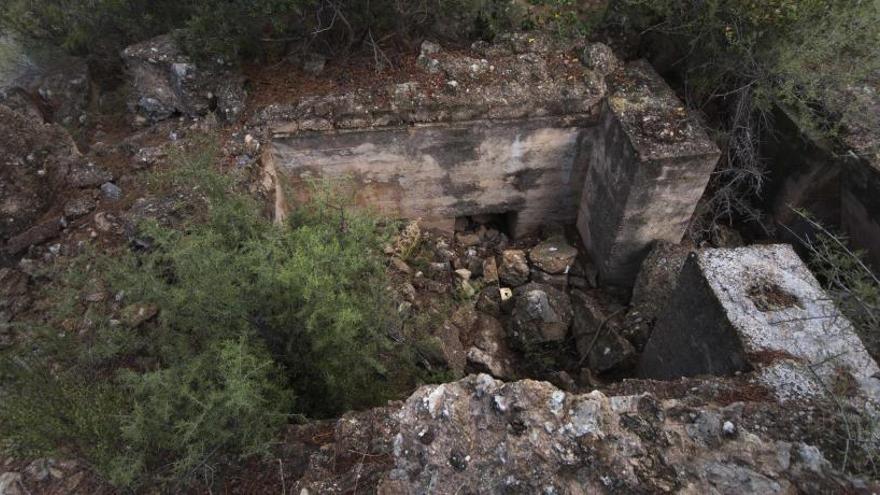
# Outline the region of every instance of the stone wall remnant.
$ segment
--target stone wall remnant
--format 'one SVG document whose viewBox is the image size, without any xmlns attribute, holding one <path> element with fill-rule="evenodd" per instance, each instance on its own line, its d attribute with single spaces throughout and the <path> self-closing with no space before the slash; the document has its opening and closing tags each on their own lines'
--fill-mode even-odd
<svg viewBox="0 0 880 495">
<path fill-rule="evenodd" d="M 843 316 L 812 274 L 789 245 L 777 244 L 728 249 L 706 249 L 691 254 L 682 270 L 676 290 L 658 321 L 641 357 L 639 372 L 643 377 L 665 379 L 704 374 L 723 375 L 766 368 L 785 362 L 798 366 L 802 374 L 812 375 L 828 390 L 836 389 L 835 383 L 850 382 L 865 397 L 880 401 L 880 380 L 875 376 L 880 369 L 867 352 L 849 321 Z"/>
</svg>

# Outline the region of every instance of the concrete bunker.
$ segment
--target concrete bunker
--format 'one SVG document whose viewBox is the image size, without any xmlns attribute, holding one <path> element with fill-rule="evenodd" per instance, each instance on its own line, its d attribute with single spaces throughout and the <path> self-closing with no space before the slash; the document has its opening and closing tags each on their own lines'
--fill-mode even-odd
<svg viewBox="0 0 880 495">
<path fill-rule="evenodd" d="M 356 182 L 357 200 L 393 217 L 421 219 L 424 224 L 452 231 L 455 218 L 479 215 L 504 215 L 513 238 L 531 234 L 548 225 L 576 225 L 587 251 L 596 263 L 603 283 L 630 286 L 653 240 L 679 242 L 719 156 L 719 150 L 655 71 L 644 61 L 624 65 L 615 60 L 579 62 L 576 50 L 511 37 L 492 45 L 476 44 L 472 51 L 478 58 L 423 49 L 419 60 L 430 78 L 374 90 L 303 99 L 294 105 L 268 107 L 259 118 L 268 125 L 271 138 L 263 159 L 269 170 L 293 195 L 275 201 L 279 216 L 308 192 L 301 184 L 316 177 L 350 177 Z M 284 187 L 274 188 L 280 198 Z"/>
</svg>

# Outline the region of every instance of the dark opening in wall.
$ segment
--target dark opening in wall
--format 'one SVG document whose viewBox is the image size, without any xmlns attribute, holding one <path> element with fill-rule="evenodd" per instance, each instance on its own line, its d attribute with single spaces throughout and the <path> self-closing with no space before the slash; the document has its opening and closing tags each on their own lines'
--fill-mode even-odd
<svg viewBox="0 0 880 495">
<path fill-rule="evenodd" d="M 511 211 L 500 213 L 490 213 L 473 215 L 457 217 L 455 221 L 455 232 L 466 232 L 478 230 L 483 227 L 488 230 L 494 230 L 504 234 L 510 238 L 516 224 L 518 213 L 517 211 Z"/>
</svg>

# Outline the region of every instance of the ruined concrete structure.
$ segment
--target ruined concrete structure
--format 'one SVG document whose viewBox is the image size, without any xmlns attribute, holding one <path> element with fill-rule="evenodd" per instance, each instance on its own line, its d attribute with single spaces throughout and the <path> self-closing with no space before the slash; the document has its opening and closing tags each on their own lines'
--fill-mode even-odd
<svg viewBox="0 0 880 495">
<path fill-rule="evenodd" d="M 848 90 L 846 100 L 854 101 L 854 110 L 844 116 L 840 143 L 800 126 L 791 112 L 781 107 L 775 112 L 774 120 L 777 131 L 765 142 L 763 152 L 769 159 L 771 181 L 765 193 L 770 202 L 767 206 L 777 224 L 784 226 L 779 233 L 785 236 L 791 228 L 799 237 L 811 231 L 791 209 L 806 210 L 826 226 L 846 234 L 852 246 L 864 251 L 869 262 L 876 268 L 880 267 L 880 168 L 880 141 L 875 130 L 880 129 L 880 89 L 869 85 Z"/>
<path fill-rule="evenodd" d="M 641 358 L 640 373 L 643 377 L 665 379 L 699 375 L 728 375 L 738 372 L 754 371 L 783 396 L 794 394 L 820 395 L 846 384 L 850 395 L 857 395 L 880 403 L 880 369 L 865 349 L 849 321 L 837 309 L 816 279 L 790 246 L 779 244 L 727 249 L 707 249 L 692 253 L 681 272 L 676 289 L 657 323 Z"/>
<path fill-rule="evenodd" d="M 270 105 L 256 120 L 269 129 L 271 144 L 263 156 L 270 173 L 295 186 L 315 177 L 352 177 L 356 183 L 358 200 L 394 217 L 421 218 L 426 224 L 450 227 L 456 217 L 480 214 L 506 215 L 513 236 L 534 233 L 547 224 L 577 224 L 587 249 L 596 261 L 605 283 L 631 284 L 642 256 L 654 239 L 679 242 L 720 153 L 649 64 L 638 62 L 623 66 L 602 45 L 562 49 L 542 39 L 512 36 L 492 45 L 476 44 L 469 55 L 443 53 L 436 45 L 426 44 L 419 59 L 427 78 L 374 91 L 358 91 L 337 96 L 304 98 L 295 105 Z M 285 187 L 277 187 L 279 214 L 296 198 L 281 198 Z M 578 49 L 584 54 L 585 65 L 576 59 Z M 308 188 L 291 187 L 299 196 Z"/>
</svg>

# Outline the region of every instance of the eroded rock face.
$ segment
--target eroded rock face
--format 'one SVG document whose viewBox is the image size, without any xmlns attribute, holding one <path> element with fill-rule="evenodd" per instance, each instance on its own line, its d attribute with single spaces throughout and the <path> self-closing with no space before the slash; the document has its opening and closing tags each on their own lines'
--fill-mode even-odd
<svg viewBox="0 0 880 495">
<path fill-rule="evenodd" d="M 64 129 L 57 125 L 43 123 L 0 104 L 0 239 L 6 239 L 22 232 L 38 220 L 53 203 L 54 197 L 59 188 L 66 184 L 69 171 L 82 161 L 76 146 Z"/>
<path fill-rule="evenodd" d="M 243 79 L 221 63 L 196 63 L 182 53 L 172 35 L 163 35 L 126 48 L 122 55 L 133 86 L 133 106 L 138 113 L 149 122 L 164 120 L 178 113 L 193 117 L 204 115 L 213 110 L 226 120 L 234 120 L 244 109 L 244 98 Z"/>
<path fill-rule="evenodd" d="M 734 423 L 736 415 L 727 409 L 708 406 L 699 408 L 685 407 L 674 400 L 658 401 L 650 395 L 607 397 L 599 392 L 579 395 L 566 393 L 547 383 L 529 380 L 505 383 L 483 374 L 472 375 L 457 382 L 421 387 L 403 405 L 347 415 L 336 424 L 335 439 L 312 457 L 306 476 L 296 486 L 296 493 L 346 493 L 354 490 L 384 494 L 473 493 L 543 493 L 568 494 L 617 493 L 828 493 L 854 490 L 859 486 L 835 473 L 817 449 L 803 444 L 763 439 Z M 353 469 L 332 469 L 355 464 Z"/>
</svg>

